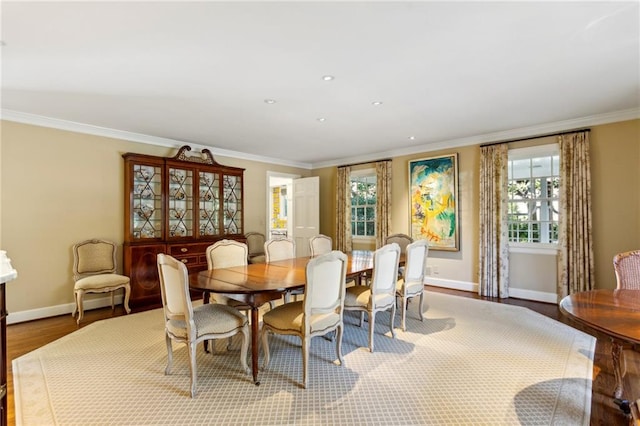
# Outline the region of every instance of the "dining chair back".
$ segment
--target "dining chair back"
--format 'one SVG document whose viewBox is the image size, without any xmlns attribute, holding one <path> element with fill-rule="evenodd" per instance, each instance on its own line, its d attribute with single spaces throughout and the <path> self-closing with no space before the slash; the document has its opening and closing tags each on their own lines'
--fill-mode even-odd
<svg viewBox="0 0 640 426">
<path fill-rule="evenodd" d="M 288 238 L 274 238 L 265 242 L 264 246 L 266 257 L 266 263 L 270 263 L 276 261 L 294 258 L 296 257 L 296 253 L 295 240 Z M 292 294 L 295 295 L 302 294 L 303 290 L 286 291 L 283 298 L 285 303 L 288 303 Z M 275 301 L 273 300 L 269 302 L 272 309 L 275 307 Z"/>
<path fill-rule="evenodd" d="M 128 304 L 131 290 L 129 277 L 115 273 L 117 269 L 116 258 L 116 244 L 111 241 L 99 239 L 90 239 L 75 244 L 72 249 L 74 261 L 73 266 L 74 290 L 74 298 L 75 304 L 72 314 L 73 318 L 78 311 L 77 325 L 83 320 L 84 313 L 83 300 L 86 293 L 102 293 L 109 292 L 111 296 L 111 306 L 114 310 L 114 295 L 117 290 L 124 289 L 123 305 L 127 314 L 131 312 Z"/>
<path fill-rule="evenodd" d="M 407 234 L 398 233 L 387 236 L 385 240 L 385 244 L 397 243 L 400 247 L 401 253 L 405 253 L 408 245 L 415 241 Z"/>
<path fill-rule="evenodd" d="M 190 394 L 192 398 L 196 396 L 197 378 L 196 353 L 197 344 L 203 341 L 230 337 L 238 333 L 242 333 L 243 339 L 240 355 L 240 361 L 243 372 L 248 374 L 247 356 L 249 340 L 249 330 L 247 318 L 239 311 L 231 306 L 215 303 L 204 304 L 193 307 L 189 291 L 188 270 L 183 263 L 168 255 L 158 254 L 157 259 L 165 326 L 165 336 L 168 358 L 165 374 L 171 374 L 173 359 L 172 341 L 183 343 L 188 347 L 190 374 Z"/>
<path fill-rule="evenodd" d="M 616 254 L 613 260 L 614 270 L 617 283 L 617 288 L 622 289 L 635 289 L 640 290 L 640 250 L 630 251 Z"/>
<path fill-rule="evenodd" d="M 247 244 L 234 240 L 223 239 L 207 247 L 206 254 L 208 269 L 225 268 L 247 265 L 248 263 L 248 248 Z"/>
<path fill-rule="evenodd" d="M 246 242 L 248 249 L 248 259 L 249 263 L 263 263 L 266 261 L 265 256 L 264 246 L 265 242 L 265 235 L 261 233 L 257 232 L 249 232 L 245 234 Z"/>
<path fill-rule="evenodd" d="M 406 259 L 404 272 L 404 276 L 398 280 L 396 288 L 396 294 L 401 302 L 401 329 L 406 332 L 406 318 L 407 306 L 409 299 L 420 296 L 419 303 L 419 318 L 423 322 L 424 286 L 424 280 L 426 275 L 427 261 L 429 248 L 427 240 L 418 240 L 408 245 L 406 251 Z"/>
<path fill-rule="evenodd" d="M 293 239 L 287 238 L 275 238 L 267 241 L 264 245 L 264 249 L 266 256 L 266 262 L 269 263 L 280 260 L 290 259 L 296 257 L 295 242 Z"/>
<path fill-rule="evenodd" d="M 310 248 L 310 252 L 311 256 L 316 256 L 328 253 L 332 251 L 332 238 L 322 234 L 313 237 L 309 239 Z"/>
<path fill-rule="evenodd" d="M 302 386 L 306 388 L 307 384 L 310 343 L 312 337 L 325 335 L 335 330 L 337 335 L 336 340 L 336 353 L 341 365 L 344 365 L 341 346 L 343 331 L 343 311 L 344 305 L 347 256 L 339 251 L 333 251 L 310 259 L 306 267 L 306 284 L 304 292 L 304 300 L 278 306 L 263 315 L 262 339 L 264 354 L 263 369 L 268 367 L 270 360 L 268 337 L 269 333 L 295 335 L 300 337 L 302 341 L 303 373 Z"/>
<path fill-rule="evenodd" d="M 229 267 L 243 266 L 248 264 L 248 249 L 247 244 L 234 240 L 223 239 L 207 247 L 206 254 L 208 269 L 231 268 Z M 218 293 L 215 297 L 211 297 L 210 302 L 224 303 L 244 312 L 249 317 L 248 313 L 252 307 L 245 303 L 230 299 Z M 204 294 L 205 302 L 206 303 L 207 294 Z"/>
<path fill-rule="evenodd" d="M 391 310 L 390 321 L 390 327 L 391 335 L 395 338 L 394 324 L 395 310 L 395 304 L 400 248 L 397 243 L 390 243 L 374 251 L 373 272 L 370 286 L 355 285 L 346 289 L 345 310 L 361 311 L 360 326 L 363 327 L 364 313 L 368 313 L 369 327 L 369 346 L 370 352 L 374 352 L 374 328 L 376 312 Z"/>
</svg>

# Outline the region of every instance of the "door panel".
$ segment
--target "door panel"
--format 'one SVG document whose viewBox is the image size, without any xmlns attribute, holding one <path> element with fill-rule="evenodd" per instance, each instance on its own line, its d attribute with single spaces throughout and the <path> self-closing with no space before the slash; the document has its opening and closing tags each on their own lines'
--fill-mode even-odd
<svg viewBox="0 0 640 426">
<path fill-rule="evenodd" d="M 309 239 L 314 236 L 319 234 L 319 177 L 293 179 L 293 238 L 296 244 L 296 256 L 309 256 L 310 252 L 309 247 Z"/>
</svg>

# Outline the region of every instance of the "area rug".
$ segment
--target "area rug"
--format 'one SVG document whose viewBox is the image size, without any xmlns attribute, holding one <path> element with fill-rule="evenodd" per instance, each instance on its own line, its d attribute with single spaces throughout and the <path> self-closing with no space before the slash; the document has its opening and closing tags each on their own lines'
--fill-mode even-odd
<svg viewBox="0 0 640 426">
<path fill-rule="evenodd" d="M 567 425 L 589 425 L 592 375 L 595 338 L 525 308 L 441 294 L 427 291 L 423 323 L 418 320 L 417 303 L 410 303 L 406 333 L 397 328 L 395 340 L 390 337 L 387 315 L 376 315 L 375 352 L 369 354 L 367 326 L 360 328 L 358 314 L 346 313 L 343 346 L 345 366 L 336 365 L 334 341 L 320 337 L 312 340 L 307 390 L 301 387 L 301 352 L 299 339 L 288 336 L 271 336 L 272 359 L 268 370 L 260 372 L 261 385 L 256 387 L 239 366 L 238 340 L 227 351 L 227 341 L 217 343 L 213 355 L 198 351 L 198 396 L 189 398 L 189 375 L 186 346 L 174 346 L 174 374 L 165 376 L 166 354 L 161 309 L 96 322 L 13 361 L 13 370 L 17 425 L 175 425 L 198 424 L 233 425 Z"/>
</svg>

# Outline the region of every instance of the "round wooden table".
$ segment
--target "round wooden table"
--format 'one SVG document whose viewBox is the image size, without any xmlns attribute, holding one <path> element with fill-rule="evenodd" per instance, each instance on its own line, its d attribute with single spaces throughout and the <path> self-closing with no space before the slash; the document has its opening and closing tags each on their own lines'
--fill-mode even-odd
<svg viewBox="0 0 640 426">
<path fill-rule="evenodd" d="M 600 289 L 575 293 L 563 298 L 559 306 L 560 310 L 569 317 L 595 330 L 606 334 L 611 338 L 613 363 L 616 380 L 615 398 L 622 398 L 623 390 L 623 374 L 621 368 L 622 345 L 626 343 L 640 344 L 640 290 L 612 289 Z"/>
</svg>

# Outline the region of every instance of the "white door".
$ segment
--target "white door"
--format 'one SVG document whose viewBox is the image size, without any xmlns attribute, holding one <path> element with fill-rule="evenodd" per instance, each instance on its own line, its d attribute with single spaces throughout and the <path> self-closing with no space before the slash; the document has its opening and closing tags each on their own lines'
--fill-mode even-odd
<svg viewBox="0 0 640 426">
<path fill-rule="evenodd" d="M 293 181 L 293 238 L 296 244 L 296 255 L 299 257 L 310 255 L 309 242 L 310 238 L 319 234 L 319 177 L 311 177 L 307 178 L 295 179 Z"/>
</svg>

